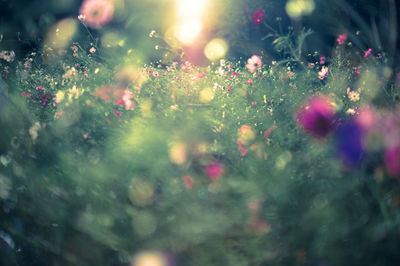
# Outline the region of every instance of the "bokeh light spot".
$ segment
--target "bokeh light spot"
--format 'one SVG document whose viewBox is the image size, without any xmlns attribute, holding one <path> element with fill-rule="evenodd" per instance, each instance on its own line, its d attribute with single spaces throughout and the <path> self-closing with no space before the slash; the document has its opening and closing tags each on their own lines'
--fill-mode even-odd
<svg viewBox="0 0 400 266">
<path fill-rule="evenodd" d="M 211 40 L 206 46 L 204 50 L 204 53 L 208 60 L 209 59 L 211 61 L 217 60 L 225 57 L 226 54 L 228 50 L 228 45 L 226 41 L 222 39 L 218 38 Z"/>
</svg>

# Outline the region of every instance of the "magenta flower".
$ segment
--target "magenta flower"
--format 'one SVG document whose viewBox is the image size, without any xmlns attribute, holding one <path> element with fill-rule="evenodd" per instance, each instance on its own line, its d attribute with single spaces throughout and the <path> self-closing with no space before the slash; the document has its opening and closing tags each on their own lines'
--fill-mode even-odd
<svg viewBox="0 0 400 266">
<path fill-rule="evenodd" d="M 363 57 L 366 58 L 367 58 L 371 55 L 373 50 L 370 48 L 365 52 Z"/>
<path fill-rule="evenodd" d="M 205 174 L 213 181 L 219 180 L 218 179 L 221 175 L 222 177 L 223 171 L 223 167 L 221 163 L 217 161 L 215 161 L 209 164 L 205 167 Z"/>
<path fill-rule="evenodd" d="M 106 24 L 111 21 L 114 12 L 114 8 L 113 3 L 109 0 L 85 0 L 82 5 L 80 9 L 80 17 L 85 19 L 83 20 L 89 27 L 96 28 L 100 28 Z"/>
<path fill-rule="evenodd" d="M 262 67 L 262 61 L 260 57 L 256 55 L 253 55 L 252 57 L 248 59 L 246 66 L 246 67 L 249 71 L 253 73 L 254 72 Z"/>
<path fill-rule="evenodd" d="M 388 170 L 390 175 L 395 178 L 400 178 L 400 146 L 396 146 L 398 147 L 390 148 L 386 149 L 384 157 L 387 170 Z"/>
<path fill-rule="evenodd" d="M 258 25 L 259 24 L 263 22 L 265 20 L 266 16 L 265 11 L 262 9 L 258 9 L 260 10 L 256 10 L 253 14 L 252 17 L 254 24 Z"/>
<path fill-rule="evenodd" d="M 297 118 L 298 122 L 303 129 L 313 137 L 319 139 L 323 139 L 333 130 L 335 126 L 335 122 L 336 118 L 334 105 L 330 99 L 324 96 L 314 96 L 309 99 L 307 104 L 300 109 L 297 113 Z"/>
<path fill-rule="evenodd" d="M 341 34 L 337 39 L 337 41 L 339 45 L 343 45 L 345 41 L 346 41 L 348 36 L 346 35 L 348 34 Z"/>
</svg>

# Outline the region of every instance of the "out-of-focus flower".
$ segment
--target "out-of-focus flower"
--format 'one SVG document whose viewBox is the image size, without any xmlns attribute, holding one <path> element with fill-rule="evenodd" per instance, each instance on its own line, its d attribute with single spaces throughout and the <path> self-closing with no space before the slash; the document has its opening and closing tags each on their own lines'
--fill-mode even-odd
<svg viewBox="0 0 400 266">
<path fill-rule="evenodd" d="M 323 56 L 321 56 L 319 60 L 320 65 L 326 64 L 325 63 L 326 58 Z"/>
<path fill-rule="evenodd" d="M 352 115 L 356 115 L 354 114 L 356 113 L 354 109 L 350 108 L 346 111 L 346 114 Z"/>
<path fill-rule="evenodd" d="M 122 112 L 120 112 L 117 110 L 113 110 L 113 115 L 118 118 L 120 118 L 122 116 Z"/>
<path fill-rule="evenodd" d="M 252 79 L 248 79 L 245 83 L 246 84 L 252 84 L 253 82 L 253 80 Z"/>
<path fill-rule="evenodd" d="M 89 51 L 89 52 L 93 54 L 94 52 L 95 54 L 96 50 L 94 47 L 91 47 Z"/>
<path fill-rule="evenodd" d="M 272 132 L 272 131 L 276 129 L 276 125 L 275 124 L 273 125 L 268 129 L 264 132 L 264 137 L 266 138 L 270 137 L 269 136 Z"/>
<path fill-rule="evenodd" d="M 213 181 L 215 181 L 219 179 L 219 177 L 223 175 L 223 166 L 219 161 L 215 161 L 205 166 L 205 174 Z"/>
<path fill-rule="evenodd" d="M 396 146 L 398 147 L 387 148 L 384 155 L 385 163 L 385 164 L 390 175 L 395 178 L 400 178 L 400 146 Z"/>
<path fill-rule="evenodd" d="M 360 164 L 363 160 L 366 154 L 365 148 L 363 144 L 363 140 L 366 133 L 360 125 L 353 120 L 351 120 L 338 128 L 337 133 L 337 143 L 338 154 L 340 158 L 346 166 L 354 166 Z"/>
<path fill-rule="evenodd" d="M 252 18 L 253 21 L 256 25 L 260 24 L 265 20 L 266 16 L 265 11 L 262 9 L 258 9 L 260 10 L 257 10 L 253 13 Z"/>
<path fill-rule="evenodd" d="M 254 72 L 262 67 L 262 61 L 260 57 L 256 55 L 253 55 L 252 57 L 248 59 L 246 66 L 247 68 L 250 72 Z"/>
<path fill-rule="evenodd" d="M 339 45 L 343 45 L 345 41 L 346 41 L 348 37 L 347 34 L 341 34 L 337 39 L 337 41 Z"/>
<path fill-rule="evenodd" d="M 371 55 L 373 50 L 370 48 L 365 52 L 363 57 L 366 58 L 367 58 Z"/>
<path fill-rule="evenodd" d="M 354 73 L 358 75 L 362 72 L 358 69 L 355 69 Z"/>
<path fill-rule="evenodd" d="M 28 92 L 21 92 L 21 96 L 23 96 L 25 98 L 30 98 L 32 95 Z"/>
<path fill-rule="evenodd" d="M 182 179 L 184 184 L 187 189 L 192 189 L 195 183 L 194 179 L 190 176 L 183 176 L 183 178 Z"/>
<path fill-rule="evenodd" d="M 64 79 L 71 79 L 77 76 L 78 72 L 74 67 L 71 67 L 71 68 L 67 70 L 63 76 Z"/>
<path fill-rule="evenodd" d="M 329 72 L 329 71 L 328 67 L 323 66 L 321 70 L 321 71 L 318 72 L 318 75 L 319 79 L 323 80 L 327 75 Z"/>
<path fill-rule="evenodd" d="M 33 141 L 35 141 L 38 137 L 38 132 L 41 128 L 41 126 L 39 122 L 34 122 L 36 123 L 29 128 L 29 133 Z"/>
<path fill-rule="evenodd" d="M 335 107 L 332 101 L 328 98 L 324 96 L 313 96 L 308 100 L 307 104 L 298 110 L 296 115 L 298 122 L 303 129 L 313 137 L 318 139 L 322 139 L 326 137 L 335 127 L 336 121 Z"/>
<path fill-rule="evenodd" d="M 250 126 L 246 125 L 242 125 L 238 130 L 239 137 L 238 139 L 242 144 L 246 145 L 248 144 L 255 139 L 256 135 L 254 131 Z"/>
<path fill-rule="evenodd" d="M 58 105 L 60 103 L 64 100 L 65 96 L 65 93 L 63 91 L 59 90 L 56 94 L 55 97 L 55 101 Z"/>
<path fill-rule="evenodd" d="M 80 16 L 84 17 L 84 21 L 89 27 L 96 28 L 100 28 L 106 24 L 111 21 L 114 12 L 114 8 L 113 3 L 109 0 L 85 0 L 82 5 L 80 9 Z"/>
<path fill-rule="evenodd" d="M 13 51 L 6 51 L 4 50 L 0 52 L 0 59 L 2 59 L 9 63 L 14 61 L 15 57 L 15 52 Z"/>
</svg>

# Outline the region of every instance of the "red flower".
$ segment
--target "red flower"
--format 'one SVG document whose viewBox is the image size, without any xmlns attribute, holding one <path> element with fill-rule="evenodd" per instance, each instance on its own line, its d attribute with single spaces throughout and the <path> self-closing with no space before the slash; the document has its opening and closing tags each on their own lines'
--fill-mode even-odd
<svg viewBox="0 0 400 266">
<path fill-rule="evenodd" d="M 260 10 L 256 10 L 253 14 L 252 17 L 254 24 L 258 25 L 259 24 L 263 22 L 265 20 L 266 16 L 266 15 L 263 9 L 258 9 Z"/>
</svg>

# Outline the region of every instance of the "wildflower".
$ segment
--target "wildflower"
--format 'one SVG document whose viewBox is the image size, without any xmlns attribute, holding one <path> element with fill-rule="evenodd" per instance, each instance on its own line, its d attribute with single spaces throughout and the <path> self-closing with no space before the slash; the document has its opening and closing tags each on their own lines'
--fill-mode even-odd
<svg viewBox="0 0 400 266">
<path fill-rule="evenodd" d="M 355 113 L 356 113 L 354 109 L 350 108 L 346 111 L 346 114 L 351 115 L 355 115 Z"/>
<path fill-rule="evenodd" d="M 86 19 L 86 16 L 82 14 L 78 15 L 78 20 L 82 21 L 83 23 Z"/>
<path fill-rule="evenodd" d="M 341 159 L 346 166 L 353 166 L 361 163 L 365 157 L 366 153 L 363 143 L 365 132 L 361 126 L 353 120 L 339 127 L 337 133 L 338 145 L 337 143 L 338 154 Z"/>
<path fill-rule="evenodd" d="M 253 14 L 252 17 L 254 24 L 258 25 L 259 24 L 263 22 L 265 20 L 266 16 L 265 11 L 262 9 L 258 9 L 260 10 L 256 10 Z"/>
<path fill-rule="evenodd" d="M 84 20 L 89 27 L 96 28 L 100 28 L 110 21 L 111 21 L 114 11 L 114 6 L 110 0 L 85 0 L 82 5 L 80 9 L 80 14 L 85 18 Z"/>
<path fill-rule="evenodd" d="M 195 183 L 194 179 L 192 177 L 188 176 L 183 176 L 183 178 L 182 179 L 184 184 L 187 189 L 192 189 Z"/>
<path fill-rule="evenodd" d="M 321 56 L 319 60 L 320 65 L 326 64 L 325 63 L 326 58 L 323 56 Z"/>
<path fill-rule="evenodd" d="M 355 69 L 355 74 L 359 75 L 361 72 L 359 69 Z"/>
<path fill-rule="evenodd" d="M 264 137 L 266 138 L 270 137 L 269 136 L 272 132 L 272 131 L 276 129 L 276 125 L 275 124 L 272 126 L 264 132 Z"/>
<path fill-rule="evenodd" d="M 0 52 L 0 59 L 2 59 L 9 63 L 13 62 L 15 58 L 15 52 L 13 51 L 6 51 L 4 50 Z"/>
<path fill-rule="evenodd" d="M 322 80 L 326 77 L 329 72 L 329 71 L 328 67 L 323 66 L 321 70 L 321 71 L 318 72 L 318 76 L 320 80 Z"/>
<path fill-rule="evenodd" d="M 347 88 L 347 93 L 348 97 L 350 100 L 351 101 L 356 102 L 360 100 L 360 94 L 361 90 L 359 87 L 358 91 L 351 91 L 350 88 Z"/>
<path fill-rule="evenodd" d="M 55 98 L 55 103 L 57 104 L 61 103 L 64 99 L 65 97 L 65 93 L 62 91 L 60 90 L 56 93 Z"/>
<path fill-rule="evenodd" d="M 253 55 L 252 57 L 248 59 L 246 66 L 247 68 L 250 72 L 254 72 L 262 67 L 262 61 L 260 57 L 256 55 Z"/>
<path fill-rule="evenodd" d="M 240 140 L 241 143 L 246 145 L 248 144 L 255 139 L 256 135 L 252 128 L 250 126 L 246 125 L 242 125 L 238 130 L 239 137 L 238 140 Z"/>
<path fill-rule="evenodd" d="M 120 118 L 122 116 L 122 112 L 120 112 L 117 110 L 113 110 L 113 115 L 118 118 Z"/>
<path fill-rule="evenodd" d="M 133 101 L 131 100 L 133 96 L 132 92 L 131 92 L 128 90 L 124 90 L 122 97 L 123 105 L 124 105 L 126 110 L 133 110 L 135 105 Z"/>
<path fill-rule="evenodd" d="M 371 54 L 373 50 L 370 48 L 365 52 L 363 57 L 366 58 L 368 58 Z"/>
<path fill-rule="evenodd" d="M 348 36 L 346 35 L 348 34 L 341 34 L 337 39 L 337 41 L 339 45 L 343 45 L 345 41 L 346 41 Z"/>
<path fill-rule="evenodd" d="M 31 63 L 29 61 L 25 61 L 24 64 L 25 69 L 30 69 L 31 67 Z"/>
<path fill-rule="evenodd" d="M 385 163 L 387 169 L 390 175 L 395 178 L 400 178 L 400 146 L 396 146 L 398 147 L 387 148 L 384 155 Z"/>
<path fill-rule="evenodd" d="M 249 79 L 244 83 L 247 84 L 252 84 L 253 82 L 253 80 L 251 78 Z"/>
<path fill-rule="evenodd" d="M 76 45 L 72 45 L 74 46 L 71 46 L 71 50 L 75 53 L 78 51 L 78 47 Z"/>
<path fill-rule="evenodd" d="M 213 181 L 219 180 L 218 179 L 219 177 L 223 175 L 223 166 L 220 162 L 216 161 L 214 161 L 206 166 L 205 169 L 205 174 Z"/>
<path fill-rule="evenodd" d="M 91 47 L 89 51 L 89 52 L 93 54 L 94 52 L 95 54 L 96 50 L 94 47 Z"/>
<path fill-rule="evenodd" d="M 303 129 L 313 137 L 319 139 L 325 138 L 335 127 L 335 123 L 336 117 L 334 105 L 330 99 L 324 96 L 313 96 L 308 100 L 307 104 L 298 110 L 296 115 L 298 122 Z"/>
<path fill-rule="evenodd" d="M 157 31 L 153 30 L 149 33 L 149 37 L 151 38 L 154 37 L 154 36 L 156 32 Z"/>
<path fill-rule="evenodd" d="M 30 98 L 31 96 L 32 95 L 28 92 L 21 92 L 21 96 L 25 98 Z"/>
<path fill-rule="evenodd" d="M 29 128 L 29 133 L 33 141 L 35 141 L 36 140 L 38 136 L 38 132 L 41 127 L 40 123 L 38 122 L 34 122 L 36 123 Z"/>
</svg>

